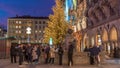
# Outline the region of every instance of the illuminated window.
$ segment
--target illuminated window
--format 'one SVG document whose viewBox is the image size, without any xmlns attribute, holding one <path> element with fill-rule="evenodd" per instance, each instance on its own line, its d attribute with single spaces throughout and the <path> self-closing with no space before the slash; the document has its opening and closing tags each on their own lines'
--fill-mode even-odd
<svg viewBox="0 0 120 68">
<path fill-rule="evenodd" d="M 35 33 L 39 32 L 37 31 L 36 29 Z"/>
<path fill-rule="evenodd" d="M 41 40 L 38 41 L 41 43 Z"/>
<path fill-rule="evenodd" d="M 18 28 L 18 26 L 15 27 Z"/>
<path fill-rule="evenodd" d="M 18 24 L 18 21 L 15 22 Z"/>
<path fill-rule="evenodd" d="M 21 24 L 21 21 L 19 21 L 19 24 Z"/>
<path fill-rule="evenodd" d="M 21 28 L 21 26 L 18 27 Z"/>
<path fill-rule="evenodd" d="M 21 33 L 21 31 L 18 32 Z"/>
</svg>

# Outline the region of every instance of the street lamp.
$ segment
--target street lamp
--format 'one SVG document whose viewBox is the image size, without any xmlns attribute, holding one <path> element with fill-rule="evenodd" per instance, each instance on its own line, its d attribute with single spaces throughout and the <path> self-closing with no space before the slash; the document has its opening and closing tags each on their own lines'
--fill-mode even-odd
<svg viewBox="0 0 120 68">
<path fill-rule="evenodd" d="M 29 43 L 30 41 L 30 36 L 29 36 L 31 33 L 31 29 L 32 28 L 28 27 L 27 27 L 26 31 L 27 29 L 26 33 L 28 36 L 27 42 Z"/>
</svg>

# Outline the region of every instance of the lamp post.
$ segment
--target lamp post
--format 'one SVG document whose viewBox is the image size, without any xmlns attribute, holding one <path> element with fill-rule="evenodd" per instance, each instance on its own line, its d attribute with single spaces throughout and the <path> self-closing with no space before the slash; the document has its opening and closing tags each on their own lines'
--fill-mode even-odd
<svg viewBox="0 0 120 68">
<path fill-rule="evenodd" d="M 30 36 L 29 36 L 31 33 L 31 29 L 32 28 L 28 27 L 27 27 L 26 31 L 27 29 L 26 33 L 28 36 L 27 42 L 30 43 Z"/>
</svg>

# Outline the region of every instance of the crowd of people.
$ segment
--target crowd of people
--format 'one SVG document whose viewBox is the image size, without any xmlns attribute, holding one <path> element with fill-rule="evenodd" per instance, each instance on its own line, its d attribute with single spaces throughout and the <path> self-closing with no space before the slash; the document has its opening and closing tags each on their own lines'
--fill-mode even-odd
<svg viewBox="0 0 120 68">
<path fill-rule="evenodd" d="M 62 61 L 65 49 L 61 46 L 63 45 L 58 45 L 58 47 L 55 47 L 55 45 L 43 45 L 45 46 L 38 45 L 25 44 L 21 44 L 17 45 L 11 45 L 10 52 L 11 59 L 11 63 L 17 63 L 17 60 L 20 66 L 24 63 L 22 62 L 25 62 L 29 64 L 36 64 L 40 63 L 39 59 L 42 60 L 44 60 L 44 64 L 54 64 L 55 60 L 56 62 L 55 58 L 59 59 L 58 60 L 59 65 L 62 65 L 63 63 L 63 61 Z M 90 45 L 89 47 L 85 47 L 84 52 L 87 52 L 89 57 L 89 63 L 92 65 L 96 64 L 100 65 L 100 52 L 101 52 L 103 48 L 100 44 L 99 46 L 95 45 L 94 46 Z M 67 50 L 68 65 L 71 66 L 73 65 L 73 57 L 74 59 L 73 55 L 74 47 L 75 47 L 73 43 L 72 45 L 72 42 L 69 42 L 69 44 Z M 120 49 L 119 47 L 115 47 L 114 50 L 114 54 L 113 52 L 114 58 L 119 58 L 118 54 L 120 54 Z M 43 58 L 39 57 L 42 56 L 43 56 Z"/>
<path fill-rule="evenodd" d="M 19 65 L 22 66 L 24 61 L 25 63 L 30 64 L 36 64 L 40 63 L 39 59 L 42 60 L 44 60 L 44 64 L 54 64 L 56 56 L 57 55 L 59 60 L 58 61 L 59 65 L 62 65 L 63 63 L 62 58 L 63 60 L 64 48 L 63 49 L 62 45 L 58 45 L 60 46 L 56 47 L 53 45 L 47 45 L 43 46 L 39 45 L 35 45 L 27 44 L 29 45 L 23 44 L 21 44 L 17 45 L 11 45 L 10 52 L 11 59 L 11 63 L 17 63 L 18 60 Z M 72 56 L 73 54 L 73 48 L 74 48 L 72 44 L 70 44 L 68 48 L 68 65 L 70 65 L 70 62 L 72 66 L 73 64 Z M 43 58 L 39 57 L 41 56 L 42 53 Z"/>
</svg>

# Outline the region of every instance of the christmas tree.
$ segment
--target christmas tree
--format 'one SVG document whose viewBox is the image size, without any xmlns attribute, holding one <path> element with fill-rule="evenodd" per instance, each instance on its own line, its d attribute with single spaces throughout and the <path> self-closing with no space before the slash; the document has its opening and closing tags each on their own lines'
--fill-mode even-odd
<svg viewBox="0 0 120 68">
<path fill-rule="evenodd" d="M 64 40 L 64 39 L 68 29 L 68 24 L 65 19 L 64 9 L 62 4 L 61 0 L 57 0 L 55 1 L 56 3 L 55 7 L 54 5 L 52 9 L 53 11 L 53 15 L 50 15 L 49 18 L 48 25 L 45 29 L 44 39 L 44 43 L 49 43 L 50 38 L 52 38 L 53 42 L 53 44 L 56 44 L 54 45 L 59 44 Z"/>
</svg>

